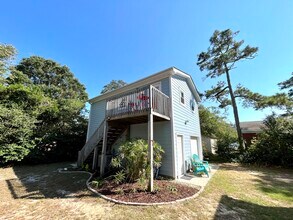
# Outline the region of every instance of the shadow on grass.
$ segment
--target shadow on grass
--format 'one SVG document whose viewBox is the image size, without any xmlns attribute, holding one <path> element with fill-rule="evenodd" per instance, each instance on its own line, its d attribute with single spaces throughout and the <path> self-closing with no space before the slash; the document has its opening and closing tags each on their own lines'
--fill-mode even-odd
<svg viewBox="0 0 293 220">
<path fill-rule="evenodd" d="M 239 200 L 226 195 L 222 196 L 218 206 L 215 214 L 214 219 L 218 220 L 237 219 L 292 219 L 293 213 L 293 209 L 288 207 L 276 207 L 264 206 L 244 201 L 240 200 Z"/>
<path fill-rule="evenodd" d="M 14 199 L 33 199 L 56 198 L 79 198 L 92 195 L 87 189 L 85 183 L 89 176 L 88 174 L 72 173 L 60 173 L 56 170 L 59 168 L 69 167 L 69 163 L 56 164 L 52 164 L 29 166 L 19 166 L 13 167 L 14 172 L 17 178 L 10 179 L 6 180 L 7 187 L 8 187 Z"/>
<path fill-rule="evenodd" d="M 285 201 L 289 201 L 293 202 L 293 178 L 286 175 L 279 174 L 277 175 L 272 174 L 270 175 L 263 175 L 259 176 L 259 178 L 255 180 L 256 184 L 256 185 L 260 191 L 264 192 L 264 193 L 272 198 L 281 200 Z"/>
<path fill-rule="evenodd" d="M 243 171 L 247 172 L 256 177 L 253 180 L 257 189 L 264 193 L 266 195 L 274 199 L 285 201 L 293 202 L 293 170 L 281 168 L 273 167 L 263 167 L 244 165 L 226 164 L 222 164 L 220 169 L 236 171 L 239 172 Z"/>
</svg>

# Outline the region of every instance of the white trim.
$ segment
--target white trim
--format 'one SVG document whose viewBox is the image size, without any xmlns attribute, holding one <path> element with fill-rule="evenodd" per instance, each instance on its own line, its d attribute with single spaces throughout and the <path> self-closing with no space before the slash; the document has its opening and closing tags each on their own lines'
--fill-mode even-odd
<svg viewBox="0 0 293 220">
<path fill-rule="evenodd" d="M 177 159 L 176 161 L 177 165 L 180 165 L 178 163 L 178 154 L 177 149 L 178 151 L 177 141 L 177 137 L 180 136 L 182 137 L 182 157 L 183 169 L 183 173 L 182 175 L 180 168 L 179 170 L 179 166 L 178 166 L 177 166 L 176 179 L 178 179 L 186 174 L 185 161 L 185 155 L 184 151 L 185 153 L 184 140 L 184 135 L 181 133 L 176 133 L 176 149 Z M 180 171 L 180 175 L 179 173 Z"/>
<path fill-rule="evenodd" d="M 198 136 L 198 143 L 199 149 L 198 147 L 199 152 L 199 156 L 202 161 L 203 159 L 203 155 L 202 140 L 201 130 L 200 123 L 199 112 L 197 109 L 196 114 L 197 115 L 195 115 L 198 120 L 196 120 L 198 123 L 198 127 L 199 131 L 198 135 L 195 136 Z M 197 108 L 198 110 L 198 105 Z"/>
<path fill-rule="evenodd" d="M 173 96 L 172 91 L 173 93 L 172 84 L 172 78 L 173 77 L 169 76 L 169 94 L 171 105 L 170 111 L 171 115 L 171 134 L 172 152 L 172 162 L 173 172 L 172 170 L 173 178 L 177 179 L 176 178 L 176 173 L 177 175 L 176 168 L 176 155 L 175 157 L 176 150 L 175 141 L 174 124 L 174 120 L 173 103 Z"/>
<path fill-rule="evenodd" d="M 179 89 L 179 93 L 180 91 L 179 98 L 179 102 L 182 106 L 186 107 L 185 95 L 184 91 L 180 88 Z M 183 93 L 183 97 L 184 103 L 182 103 L 182 99 L 181 101 L 182 96 L 181 96 Z"/>
</svg>

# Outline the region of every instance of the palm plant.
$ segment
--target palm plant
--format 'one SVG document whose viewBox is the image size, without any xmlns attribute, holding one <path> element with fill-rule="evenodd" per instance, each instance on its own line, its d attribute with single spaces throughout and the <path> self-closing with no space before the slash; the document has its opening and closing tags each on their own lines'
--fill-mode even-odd
<svg viewBox="0 0 293 220">
<path fill-rule="evenodd" d="M 119 168 L 121 170 L 118 172 L 124 172 L 125 180 L 128 182 L 134 182 L 141 178 L 148 178 L 150 174 L 149 172 L 150 168 L 148 162 L 148 144 L 146 140 L 140 139 L 133 140 L 127 141 L 119 147 L 118 154 L 117 156 L 113 158 L 111 162 L 111 166 L 115 168 Z M 164 151 L 161 146 L 155 141 L 153 147 L 154 151 L 154 167 L 157 168 L 161 167 L 162 155 Z"/>
</svg>

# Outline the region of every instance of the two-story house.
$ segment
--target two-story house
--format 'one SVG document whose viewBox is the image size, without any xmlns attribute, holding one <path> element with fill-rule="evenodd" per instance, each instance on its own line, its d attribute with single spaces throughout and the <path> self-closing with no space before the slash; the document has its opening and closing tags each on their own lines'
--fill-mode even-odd
<svg viewBox="0 0 293 220">
<path fill-rule="evenodd" d="M 190 160 L 193 153 L 198 154 L 202 159 L 201 135 L 198 109 L 198 105 L 200 98 L 195 85 L 190 75 L 174 67 L 171 67 L 113 91 L 100 95 L 89 100 L 91 104 L 86 144 L 79 153 L 78 164 L 81 165 L 91 155 L 93 155 L 93 168 L 99 167 L 102 173 L 107 166 L 115 150 L 115 143 L 122 139 L 133 138 L 142 138 L 150 141 L 155 140 L 163 147 L 165 152 L 163 156 L 162 165 L 160 169 L 160 174 L 175 178 L 180 178 L 190 167 Z"/>
</svg>

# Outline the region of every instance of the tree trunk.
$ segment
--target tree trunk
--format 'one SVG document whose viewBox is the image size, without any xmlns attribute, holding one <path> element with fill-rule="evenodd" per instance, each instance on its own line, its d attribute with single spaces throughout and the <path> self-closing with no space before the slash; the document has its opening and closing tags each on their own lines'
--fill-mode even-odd
<svg viewBox="0 0 293 220">
<path fill-rule="evenodd" d="M 226 66 L 226 74 L 228 86 L 232 104 L 234 116 L 236 129 L 237 131 L 239 146 L 240 153 L 242 153 L 244 149 L 243 142 L 242 133 L 241 131 L 239 119 L 237 105 L 235 99 L 234 93 L 232 88 L 229 73 L 229 71 Z"/>
</svg>

